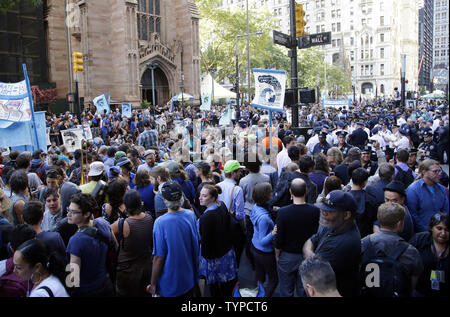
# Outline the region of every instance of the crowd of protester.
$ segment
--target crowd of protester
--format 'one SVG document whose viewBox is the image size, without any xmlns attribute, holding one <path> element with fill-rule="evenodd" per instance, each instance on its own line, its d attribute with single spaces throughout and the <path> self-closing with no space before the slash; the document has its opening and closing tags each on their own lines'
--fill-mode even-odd
<svg viewBox="0 0 450 317">
<path fill-rule="evenodd" d="M 188 298 L 194 296 L 231 297 L 238 280 L 239 268 L 245 256 L 254 272 L 256 286 L 262 284 L 265 296 L 381 296 L 448 297 L 449 293 L 449 205 L 448 176 L 441 167 L 449 160 L 449 119 L 447 103 L 419 102 L 415 107 L 397 108 L 388 99 L 371 103 L 354 104 L 348 109 L 328 108 L 312 105 L 299 109 L 299 128 L 292 127 L 285 113 L 277 113 L 271 130 L 265 111 L 245 106 L 238 117 L 234 112 L 230 126 L 219 126 L 224 107 L 216 106 L 212 111 L 200 113 L 194 106 L 172 109 L 168 106 L 133 111 L 131 118 L 123 117 L 118 109 L 99 116 L 88 107 L 79 118 L 70 114 L 47 116 L 51 142 L 46 151 L 20 152 L 3 148 L 0 157 L 0 297 L 68 297 L 153 296 Z M 71 154 L 63 143 L 60 131 L 76 127 L 80 122 L 90 127 L 94 137 Z M 375 287 L 370 266 L 379 262 L 381 277 Z"/>
</svg>

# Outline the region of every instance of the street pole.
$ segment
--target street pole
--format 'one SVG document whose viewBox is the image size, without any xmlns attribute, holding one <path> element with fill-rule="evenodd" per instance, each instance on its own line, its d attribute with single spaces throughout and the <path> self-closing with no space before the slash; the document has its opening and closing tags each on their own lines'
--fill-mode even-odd
<svg viewBox="0 0 450 317">
<path fill-rule="evenodd" d="M 210 70 L 212 79 L 212 87 L 211 106 L 214 106 L 214 78 L 216 70 L 215 68 L 211 68 Z"/>
<path fill-rule="evenodd" d="M 289 55 L 291 59 L 291 89 L 294 89 L 295 93 L 294 94 L 294 104 L 292 107 L 292 127 L 298 127 L 298 93 L 297 89 L 298 85 L 298 80 L 297 75 L 298 77 L 297 62 L 297 45 L 292 45 L 290 50 Z M 296 23 L 295 4 L 295 0 L 290 0 L 290 28 L 291 44 L 296 43 Z"/>
<path fill-rule="evenodd" d="M 405 107 L 405 81 L 406 63 L 406 54 L 401 54 L 401 106 L 404 107 Z"/>
<path fill-rule="evenodd" d="M 81 115 L 80 102 L 79 95 L 78 78 L 78 74 L 76 73 L 74 74 L 75 84 L 75 94 L 76 108 L 75 110 L 76 114 L 80 121 L 81 123 Z"/>
<path fill-rule="evenodd" d="M 239 92 L 239 73 L 238 54 L 238 41 L 239 35 L 237 35 L 236 38 L 236 120 L 239 121 L 240 119 L 240 112 L 239 97 L 240 99 Z"/>
<path fill-rule="evenodd" d="M 250 70 L 250 51 L 249 40 L 249 36 L 247 36 L 247 50 L 248 68 L 248 92 L 247 94 L 248 104 L 250 104 L 250 91 L 251 87 Z M 248 0 L 246 2 L 247 20 L 247 34 L 249 34 L 249 23 Z"/>
<path fill-rule="evenodd" d="M 260 32 L 250 33 L 240 35 L 236 35 L 236 53 L 235 51 L 236 57 L 236 112 L 236 120 L 239 121 L 240 119 L 240 114 L 239 95 L 239 73 L 238 54 L 239 54 L 238 47 L 238 41 L 239 37 L 247 36 L 249 39 L 249 36 L 254 35 L 260 35 L 262 34 L 261 30 Z"/>
<path fill-rule="evenodd" d="M 152 102 L 153 112 L 153 116 L 155 116 L 156 112 L 155 95 L 154 78 L 154 69 L 159 66 L 158 65 L 157 63 L 148 63 L 147 66 L 151 70 L 152 82 Z"/>
</svg>

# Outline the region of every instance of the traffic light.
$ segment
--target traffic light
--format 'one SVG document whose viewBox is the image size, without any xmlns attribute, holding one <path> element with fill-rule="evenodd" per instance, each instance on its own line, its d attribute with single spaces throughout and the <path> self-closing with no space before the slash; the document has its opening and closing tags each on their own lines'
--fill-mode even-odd
<svg viewBox="0 0 450 317">
<path fill-rule="evenodd" d="M 76 102 L 75 101 L 75 95 L 74 93 L 70 93 L 66 95 L 67 102 L 72 103 Z"/>
<path fill-rule="evenodd" d="M 76 74 L 80 71 L 82 71 L 84 70 L 83 63 L 83 54 L 79 52 L 74 52 L 72 53 L 73 61 L 73 68 L 74 74 Z"/>
<path fill-rule="evenodd" d="M 303 10 L 303 5 L 301 4 L 295 3 L 296 23 L 296 38 L 305 34 L 304 29 L 304 28 L 306 25 L 306 23 L 304 19 L 305 13 Z"/>
</svg>

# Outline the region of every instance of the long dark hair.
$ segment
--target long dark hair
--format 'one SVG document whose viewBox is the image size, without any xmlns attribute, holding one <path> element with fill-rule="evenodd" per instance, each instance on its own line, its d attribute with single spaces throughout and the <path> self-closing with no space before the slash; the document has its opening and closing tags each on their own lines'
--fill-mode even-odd
<svg viewBox="0 0 450 317">
<path fill-rule="evenodd" d="M 36 239 L 32 239 L 27 241 L 20 245 L 16 251 L 20 251 L 25 262 L 29 264 L 32 267 L 39 263 L 51 274 L 57 277 L 61 282 L 64 286 L 65 282 L 66 273 L 65 271 L 66 261 L 63 254 L 61 254 L 58 252 L 54 252 L 50 253 L 48 248 L 46 244 L 41 240 Z"/>
</svg>

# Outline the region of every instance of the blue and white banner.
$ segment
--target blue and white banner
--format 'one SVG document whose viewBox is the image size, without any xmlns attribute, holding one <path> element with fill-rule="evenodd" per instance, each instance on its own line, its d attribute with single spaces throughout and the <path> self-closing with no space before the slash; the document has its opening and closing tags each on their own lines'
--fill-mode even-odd
<svg viewBox="0 0 450 317">
<path fill-rule="evenodd" d="M 322 102 L 322 107 L 329 107 L 340 108 L 344 108 L 348 110 L 351 105 L 351 99 L 323 99 Z"/>
<path fill-rule="evenodd" d="M 97 110 L 96 114 L 104 115 L 104 110 L 106 110 L 106 114 L 109 114 L 110 112 L 110 107 L 104 93 L 101 95 L 93 99 L 94 106 L 95 106 Z"/>
<path fill-rule="evenodd" d="M 127 103 L 123 103 L 125 104 L 122 104 L 122 117 L 124 117 L 131 118 L 132 114 L 132 105 Z"/>
<path fill-rule="evenodd" d="M 27 85 L 25 80 L 17 83 L 0 83 L 0 120 L 5 120 L 13 122 L 19 122 L 28 121 L 32 119 L 31 112 L 30 101 L 28 93 Z"/>
<path fill-rule="evenodd" d="M 46 152 L 47 152 L 47 133 L 45 112 L 34 112 L 35 120 L 35 126 L 33 125 L 33 121 L 31 120 L 24 122 L 14 122 L 7 128 L 0 129 L 0 146 L 5 148 L 9 147 L 13 148 L 23 146 L 27 146 L 27 150 L 33 151 L 39 148 Z M 37 135 L 38 140 L 36 140 L 36 135 Z M 36 144 L 40 144 L 37 147 Z M 36 129 L 36 134 L 35 133 L 35 127 Z"/>
<path fill-rule="evenodd" d="M 252 106 L 269 110 L 274 111 L 283 111 L 286 83 L 286 72 L 282 70 L 262 69 L 258 69 L 254 68 L 253 71 L 255 78 L 255 96 L 251 104 Z"/>
<path fill-rule="evenodd" d="M 202 103 L 200 107 L 200 110 L 205 111 L 210 111 L 211 109 L 211 94 L 205 94 L 201 96 Z"/>
</svg>

